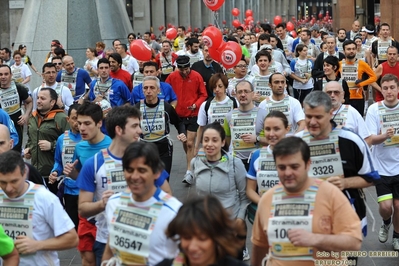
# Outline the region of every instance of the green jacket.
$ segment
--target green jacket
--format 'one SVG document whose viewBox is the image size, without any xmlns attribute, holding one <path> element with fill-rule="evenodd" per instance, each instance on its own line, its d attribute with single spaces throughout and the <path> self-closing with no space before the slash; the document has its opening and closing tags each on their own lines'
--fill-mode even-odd
<svg viewBox="0 0 399 266">
<path fill-rule="evenodd" d="M 31 117 L 29 118 L 28 127 L 27 134 L 28 132 L 28 141 L 26 145 L 27 148 L 30 148 L 31 160 L 32 165 L 37 169 L 42 176 L 48 177 L 52 168 L 53 168 L 54 162 L 55 145 L 58 138 L 63 133 L 70 128 L 67 121 L 67 117 L 62 109 L 58 109 L 52 110 L 43 117 L 40 116 L 37 111 L 33 112 Z M 38 145 L 39 140 L 46 140 L 51 142 L 51 149 L 48 151 L 41 151 Z"/>
</svg>

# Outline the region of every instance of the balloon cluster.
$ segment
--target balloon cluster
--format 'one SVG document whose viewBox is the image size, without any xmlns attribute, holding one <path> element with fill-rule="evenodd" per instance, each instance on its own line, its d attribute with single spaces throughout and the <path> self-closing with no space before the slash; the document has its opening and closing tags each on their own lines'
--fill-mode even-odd
<svg viewBox="0 0 399 266">
<path fill-rule="evenodd" d="M 237 43 L 232 41 L 224 42 L 222 32 L 217 28 L 213 26 L 209 26 L 202 33 L 204 45 L 208 47 L 211 58 L 216 61 L 221 63 L 227 69 L 231 68 L 238 63 L 242 56 L 242 51 L 240 45 Z"/>
</svg>

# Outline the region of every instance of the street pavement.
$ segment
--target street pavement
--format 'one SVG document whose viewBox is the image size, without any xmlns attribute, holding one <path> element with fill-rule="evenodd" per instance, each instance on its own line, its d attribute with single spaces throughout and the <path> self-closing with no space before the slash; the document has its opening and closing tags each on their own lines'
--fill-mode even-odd
<svg viewBox="0 0 399 266">
<path fill-rule="evenodd" d="M 392 226 L 389 233 L 389 238 L 387 242 L 383 244 L 378 241 L 378 231 L 381 224 L 381 219 L 378 212 L 377 196 L 374 187 L 365 189 L 365 192 L 368 205 L 375 219 L 375 229 L 373 233 L 372 226 L 373 222 L 369 213 L 368 214 L 368 235 L 363 241 L 362 250 L 366 256 L 359 258 L 357 265 L 364 266 L 395 266 L 399 265 L 399 257 L 380 256 L 385 254 L 369 254 L 372 255 L 381 255 L 377 257 L 370 257 L 368 252 L 381 251 L 392 251 L 392 247 L 391 243 L 392 239 Z M 183 202 L 194 191 L 181 182 L 182 179 L 186 171 L 186 157 L 181 143 L 176 138 L 177 133 L 174 127 L 172 130 L 171 135 L 174 141 L 174 150 L 172 170 L 170 180 L 170 184 L 174 196 Z M 81 261 L 79 253 L 74 249 L 59 252 L 59 255 L 61 266 L 76 266 L 81 265 Z M 251 230 L 251 226 L 248 221 L 248 231 L 247 246 L 250 251 L 252 246 L 250 240 Z"/>
</svg>

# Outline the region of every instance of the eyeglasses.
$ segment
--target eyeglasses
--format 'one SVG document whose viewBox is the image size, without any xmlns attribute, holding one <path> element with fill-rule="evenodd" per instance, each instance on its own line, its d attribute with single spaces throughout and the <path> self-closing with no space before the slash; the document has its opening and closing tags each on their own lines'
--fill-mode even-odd
<svg viewBox="0 0 399 266">
<path fill-rule="evenodd" d="M 335 94 L 336 95 L 340 95 L 341 93 L 341 91 L 327 91 L 325 92 L 329 95 Z"/>
<path fill-rule="evenodd" d="M 249 66 L 245 65 L 236 65 L 237 68 L 246 68 Z"/>
<path fill-rule="evenodd" d="M 62 62 L 54 62 L 56 63 L 52 63 L 55 65 L 62 65 Z"/>
<path fill-rule="evenodd" d="M 239 90 L 241 91 L 236 91 L 237 96 L 238 95 L 245 94 L 246 95 L 254 91 L 250 90 Z"/>
</svg>

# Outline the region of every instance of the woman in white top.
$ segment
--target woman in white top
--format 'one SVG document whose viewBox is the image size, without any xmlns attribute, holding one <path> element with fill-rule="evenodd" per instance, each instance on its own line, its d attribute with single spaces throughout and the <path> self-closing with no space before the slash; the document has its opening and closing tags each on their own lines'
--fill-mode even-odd
<svg viewBox="0 0 399 266">
<path fill-rule="evenodd" d="M 280 182 L 274 165 L 273 154 L 272 156 L 273 147 L 282 139 L 286 136 L 289 131 L 289 124 L 286 116 L 281 111 L 271 111 L 266 117 L 264 123 L 264 135 L 270 145 L 254 151 L 251 155 L 249 169 L 247 173 L 246 186 L 246 192 L 247 196 L 252 203 L 247 207 L 248 219 L 252 224 L 256 213 L 258 203 L 262 194 Z M 261 160 L 262 165 L 266 165 L 266 168 L 259 169 L 260 161 Z"/>
<path fill-rule="evenodd" d="M 13 76 L 13 79 L 15 82 L 23 84 L 30 90 L 30 86 L 29 84 L 32 74 L 29 68 L 26 64 L 22 62 L 22 56 L 20 52 L 19 51 L 15 51 L 13 55 L 13 58 L 15 62 L 11 67 L 11 71 Z"/>
<path fill-rule="evenodd" d="M 313 80 L 311 76 L 311 72 L 313 67 L 313 62 L 307 57 L 307 53 L 308 49 L 306 45 L 302 44 L 298 44 L 295 49 L 296 57 L 290 64 L 292 72 L 289 76 L 294 79 L 293 85 L 294 91 L 294 98 L 298 99 L 302 103 L 307 94 L 308 94 L 312 91 L 313 87 Z"/>
<path fill-rule="evenodd" d="M 202 136 L 203 129 L 206 125 L 217 121 L 223 126 L 224 122 L 224 118 L 227 113 L 234 108 L 238 107 L 236 100 L 226 94 L 226 90 L 228 85 L 228 80 L 225 74 L 219 73 L 215 73 L 210 79 L 208 83 L 210 88 L 213 90 L 214 97 L 209 98 L 209 99 L 201 104 L 198 115 L 197 119 L 197 123 L 199 126 L 197 132 L 197 136 Z M 198 137 L 195 144 L 195 149 L 196 153 L 199 151 L 201 139 Z M 218 112 L 223 109 L 226 113 L 222 112 Z"/>
<path fill-rule="evenodd" d="M 92 79 L 92 80 L 96 79 L 98 74 L 97 67 L 98 58 L 97 57 L 97 52 L 95 48 L 89 47 L 86 51 L 86 57 L 88 58 L 85 63 L 84 68 L 89 74 Z"/>
</svg>

